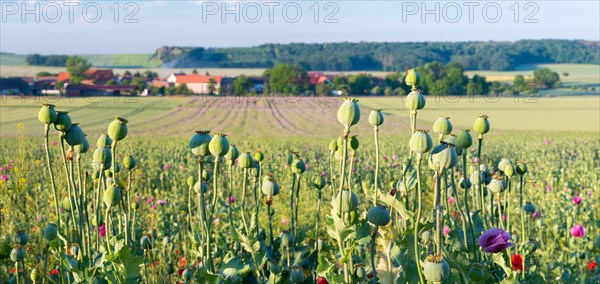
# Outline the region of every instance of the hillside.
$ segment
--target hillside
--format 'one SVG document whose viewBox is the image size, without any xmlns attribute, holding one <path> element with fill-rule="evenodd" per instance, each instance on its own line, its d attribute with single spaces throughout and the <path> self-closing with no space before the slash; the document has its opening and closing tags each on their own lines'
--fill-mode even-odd
<svg viewBox="0 0 600 284">
<path fill-rule="evenodd" d="M 393 42 L 362 42 L 316 43 L 266 44 L 254 47 L 234 48 L 172 47 L 165 46 L 158 49 L 152 58 L 164 62 L 165 66 L 178 68 L 193 67 L 254 68 L 268 68 L 277 63 L 288 63 L 299 64 L 308 70 L 351 71 L 402 71 L 409 67 L 423 65 L 428 62 L 437 61 L 444 63 L 458 62 L 468 70 L 480 70 L 509 71 L 520 65 L 542 63 L 598 64 L 600 60 L 600 43 L 574 40 L 523 40 L 515 42 L 410 42 L 405 43 Z"/>
</svg>

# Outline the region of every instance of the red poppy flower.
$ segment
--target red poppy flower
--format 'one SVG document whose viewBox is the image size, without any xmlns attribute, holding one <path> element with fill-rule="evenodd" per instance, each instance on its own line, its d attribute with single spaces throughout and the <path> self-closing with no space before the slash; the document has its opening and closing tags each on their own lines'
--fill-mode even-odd
<svg viewBox="0 0 600 284">
<path fill-rule="evenodd" d="M 317 277 L 317 284 L 329 284 L 328 280 L 327 279 L 323 277 L 319 277 L 318 279 Z"/>
<path fill-rule="evenodd" d="M 10 268 L 9 272 L 10 274 L 14 274 L 15 269 L 14 268 Z"/>
<path fill-rule="evenodd" d="M 60 272 L 56 269 L 52 269 L 54 270 L 51 270 L 50 274 L 51 276 L 56 275 L 60 274 L 58 273 Z"/>
<path fill-rule="evenodd" d="M 178 271 L 178 275 L 181 276 L 182 276 L 182 272 L 183 273 L 185 269 L 184 268 L 180 268 Z"/>
<path fill-rule="evenodd" d="M 596 262 L 592 260 L 593 261 L 590 261 L 587 265 L 587 269 L 591 271 L 592 271 L 597 267 L 597 263 Z"/>
<path fill-rule="evenodd" d="M 515 271 L 522 271 L 523 269 L 523 257 L 519 254 L 513 254 L 511 257 L 512 269 Z"/>
</svg>

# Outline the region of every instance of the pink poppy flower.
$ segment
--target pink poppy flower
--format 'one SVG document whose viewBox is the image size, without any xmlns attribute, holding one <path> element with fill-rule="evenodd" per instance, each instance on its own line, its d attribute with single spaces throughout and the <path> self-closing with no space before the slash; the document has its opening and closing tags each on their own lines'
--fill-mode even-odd
<svg viewBox="0 0 600 284">
<path fill-rule="evenodd" d="M 586 231 L 584 226 L 580 224 L 577 224 L 570 229 L 570 233 L 573 237 L 582 238 L 585 236 Z"/>
</svg>

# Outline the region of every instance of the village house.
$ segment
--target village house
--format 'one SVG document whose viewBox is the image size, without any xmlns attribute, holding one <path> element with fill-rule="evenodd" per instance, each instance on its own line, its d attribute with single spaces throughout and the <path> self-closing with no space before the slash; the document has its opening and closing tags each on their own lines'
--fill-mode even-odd
<svg viewBox="0 0 600 284">
<path fill-rule="evenodd" d="M 96 69 L 92 68 L 85 71 L 84 73 L 85 79 L 81 81 L 82 84 L 93 85 L 105 85 L 110 81 L 115 79 L 113 71 L 109 69 Z M 59 72 L 57 78 L 57 82 L 62 82 L 66 83 L 70 81 L 70 74 L 67 72 Z"/>
<path fill-rule="evenodd" d="M 199 94 L 220 94 L 223 78 L 222 76 L 214 76 L 194 74 L 171 74 L 167 79 L 167 81 L 175 86 L 179 86 L 186 83 L 187 88 L 194 93 Z"/>
<path fill-rule="evenodd" d="M 29 95 L 30 91 L 30 85 L 27 81 L 22 78 L 18 77 L 10 77 L 8 78 L 0 78 L 0 95 Z"/>
</svg>

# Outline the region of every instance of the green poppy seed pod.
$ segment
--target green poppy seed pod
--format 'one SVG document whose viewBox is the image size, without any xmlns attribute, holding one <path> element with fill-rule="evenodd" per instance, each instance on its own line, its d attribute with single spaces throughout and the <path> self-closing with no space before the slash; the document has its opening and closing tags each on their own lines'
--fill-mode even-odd
<svg viewBox="0 0 600 284">
<path fill-rule="evenodd" d="M 502 158 L 498 165 L 498 169 L 503 172 L 505 171 L 506 166 L 514 164 L 513 163 L 510 159 L 504 158 Z"/>
<path fill-rule="evenodd" d="M 414 134 L 412 135 L 410 140 L 409 143 L 410 149 L 414 152 L 418 154 L 422 154 L 427 152 L 431 150 L 433 143 L 431 138 L 427 132 L 426 130 L 416 130 Z"/>
<path fill-rule="evenodd" d="M 364 265 L 360 264 L 356 264 L 354 267 L 354 276 L 357 282 L 362 283 L 366 281 L 368 276 L 365 268 Z"/>
<path fill-rule="evenodd" d="M 97 147 L 100 148 L 105 148 L 110 147 L 112 143 L 112 139 L 106 135 L 105 134 L 101 134 L 103 135 L 100 135 L 97 141 Z"/>
<path fill-rule="evenodd" d="M 302 159 L 294 159 L 294 160 L 291 165 L 291 167 L 292 171 L 296 174 L 301 174 L 305 172 L 306 170 L 306 165 Z"/>
<path fill-rule="evenodd" d="M 499 179 L 493 178 L 492 180 L 487 186 L 490 191 L 494 193 L 500 193 L 505 191 L 506 187 L 506 183 L 503 179 Z"/>
<path fill-rule="evenodd" d="M 24 249 L 20 247 L 15 247 L 17 248 L 13 248 L 10 254 L 10 258 L 12 262 L 19 262 L 24 260 L 25 258 L 25 251 Z"/>
<path fill-rule="evenodd" d="M 208 190 L 208 184 L 205 182 L 199 183 L 201 182 L 196 182 L 193 187 L 193 189 L 196 193 L 200 194 L 202 192 L 200 191 L 201 189 L 203 193 L 206 193 Z"/>
<path fill-rule="evenodd" d="M 125 168 L 129 170 L 134 169 L 137 164 L 137 163 L 133 156 L 128 155 L 124 157 L 122 163 Z"/>
<path fill-rule="evenodd" d="M 230 145 L 228 152 L 226 153 L 224 157 L 226 161 L 229 161 L 233 163 L 240 155 L 240 153 L 236 145 L 231 144 L 233 145 Z"/>
<path fill-rule="evenodd" d="M 381 109 L 376 109 L 378 110 L 372 110 L 369 116 L 369 123 L 374 126 L 379 126 L 383 124 L 384 122 L 384 117 Z"/>
<path fill-rule="evenodd" d="M 130 209 L 136 211 L 134 210 L 138 210 L 140 207 L 140 206 L 139 202 L 133 201 L 132 201 L 130 205 Z"/>
<path fill-rule="evenodd" d="M 459 181 L 459 184 L 462 189 L 470 189 L 472 185 L 472 184 L 469 178 L 466 178 L 466 180 L 463 178 L 462 177 Z"/>
<path fill-rule="evenodd" d="M 262 162 L 264 159 L 264 155 L 260 150 L 259 152 L 258 150 L 253 153 L 253 159 L 258 162 Z"/>
<path fill-rule="evenodd" d="M 72 207 L 71 206 L 71 201 L 73 200 L 68 197 L 62 198 L 61 205 L 65 212 L 71 212 Z"/>
<path fill-rule="evenodd" d="M 412 91 L 407 95 L 405 104 L 407 108 L 413 111 L 419 110 L 424 108 L 426 104 L 426 101 L 425 96 L 418 91 Z"/>
<path fill-rule="evenodd" d="M 283 230 L 280 236 L 281 244 L 284 247 L 290 247 L 295 241 L 295 239 L 293 233 L 287 230 Z"/>
<path fill-rule="evenodd" d="M 430 242 L 431 238 L 431 232 L 428 230 L 421 232 L 421 239 L 424 245 L 426 245 Z"/>
<path fill-rule="evenodd" d="M 253 160 L 249 169 L 249 173 L 251 177 L 257 178 L 259 177 L 261 168 L 259 163 Z"/>
<path fill-rule="evenodd" d="M 170 264 L 168 264 L 166 268 L 166 271 L 168 275 L 170 275 L 174 273 L 175 272 L 175 268 L 174 265 Z"/>
<path fill-rule="evenodd" d="M 244 152 L 246 153 L 242 153 L 238 158 L 238 166 L 243 169 L 248 169 L 252 167 L 253 161 L 252 155 L 248 152 Z"/>
<path fill-rule="evenodd" d="M 528 172 L 528 168 L 526 164 L 526 163 L 521 162 L 516 164 L 516 172 L 520 175 L 522 175 Z"/>
<path fill-rule="evenodd" d="M 112 185 L 108 185 L 108 186 L 103 195 L 103 200 L 107 208 L 111 208 L 112 206 L 116 206 L 118 205 L 120 200 L 121 200 L 121 190 L 119 186 L 110 184 Z"/>
<path fill-rule="evenodd" d="M 93 163 L 94 169 L 98 170 L 102 170 L 107 169 L 111 167 L 112 160 L 112 156 L 110 152 L 110 149 L 106 148 L 98 148 L 94 151 L 93 156 Z"/>
<path fill-rule="evenodd" d="M 510 178 L 510 177 L 514 176 L 515 172 L 515 169 L 513 165 L 512 164 L 510 165 L 505 166 L 504 170 L 504 174 L 508 177 Z"/>
<path fill-rule="evenodd" d="M 148 236 L 142 236 L 140 239 L 140 243 L 141 247 L 145 250 L 148 250 L 152 248 L 152 244 Z"/>
<path fill-rule="evenodd" d="M 390 221 L 390 212 L 385 208 L 381 206 L 377 205 L 369 209 L 367 215 L 367 220 L 371 223 L 377 226 L 386 226 Z"/>
<path fill-rule="evenodd" d="M 282 272 L 282 269 L 280 265 L 279 266 L 279 261 L 274 260 L 270 260 L 269 263 L 269 269 L 270 273 L 274 274 L 278 274 Z"/>
<path fill-rule="evenodd" d="M 337 139 L 333 139 L 335 140 L 331 140 L 328 146 L 329 150 L 332 152 L 336 152 L 338 149 Z"/>
<path fill-rule="evenodd" d="M 473 129 L 478 133 L 481 135 L 488 133 L 490 129 L 490 124 L 487 115 L 480 115 L 475 121 L 473 125 Z"/>
<path fill-rule="evenodd" d="M 18 230 L 13 237 L 13 243 L 16 245 L 21 245 L 23 246 L 27 244 L 29 240 L 29 236 L 22 230 Z"/>
<path fill-rule="evenodd" d="M 55 122 L 57 118 L 57 113 L 55 109 L 55 106 L 51 104 L 43 104 L 41 108 L 38 113 L 38 117 L 39 121 L 45 124 L 51 124 Z"/>
<path fill-rule="evenodd" d="M 196 156 L 203 157 L 210 155 L 209 146 L 210 140 L 211 142 L 212 137 L 208 131 L 196 131 L 196 134 L 190 139 L 189 146 L 191 153 Z"/>
<path fill-rule="evenodd" d="M 444 169 L 448 169 L 454 167 L 458 161 L 458 157 L 455 151 L 453 146 L 444 142 L 433 148 L 428 163 L 430 168 L 435 171 L 441 171 Z"/>
<path fill-rule="evenodd" d="M 192 269 L 185 269 L 182 274 L 182 279 L 186 281 L 186 282 L 192 279 L 193 275 L 192 271 L 190 270 Z"/>
<path fill-rule="evenodd" d="M 405 79 L 405 84 L 409 86 L 413 87 L 413 88 L 421 83 L 421 77 L 419 73 L 414 69 L 413 70 L 412 68 L 408 70 Z"/>
<path fill-rule="evenodd" d="M 193 187 L 196 183 L 195 177 L 193 176 L 189 176 L 186 181 L 186 182 L 189 187 Z"/>
<path fill-rule="evenodd" d="M 45 239 L 49 242 L 52 241 L 58 237 L 58 228 L 55 224 L 51 223 L 49 224 L 48 224 L 44 230 L 43 234 Z"/>
<path fill-rule="evenodd" d="M 37 281 L 39 277 L 39 273 L 37 269 L 36 268 L 32 269 L 32 270 L 30 274 L 30 278 L 33 283 L 37 283 Z"/>
<path fill-rule="evenodd" d="M 445 261 L 441 255 L 432 255 L 428 256 L 423 268 L 424 270 L 424 275 L 426 279 L 430 282 L 437 283 L 441 282 L 445 279 L 450 275 L 450 268 L 449 264 Z"/>
<path fill-rule="evenodd" d="M 305 279 L 304 274 L 303 268 L 302 268 L 298 266 L 294 267 L 290 273 L 290 282 L 294 284 L 296 284 L 303 283 Z"/>
<path fill-rule="evenodd" d="M 359 148 L 359 141 L 357 137 L 358 136 L 350 136 L 348 140 L 348 144 L 349 148 L 355 151 Z"/>
<path fill-rule="evenodd" d="M 471 135 L 470 134 L 470 130 L 461 129 L 456 135 L 455 145 L 463 149 L 467 149 L 470 148 L 473 143 L 473 140 Z"/>
<path fill-rule="evenodd" d="M 358 123 L 360 119 L 360 109 L 358 105 L 358 99 L 345 98 L 337 113 L 337 117 L 338 121 L 348 129 L 350 127 Z"/>
<path fill-rule="evenodd" d="M 484 265 L 480 263 L 473 263 L 470 268 L 468 273 L 471 280 L 476 282 L 479 281 L 483 280 L 483 279 L 485 275 L 484 269 Z"/>
<path fill-rule="evenodd" d="M 267 177 L 263 182 L 263 184 L 261 188 L 262 193 L 266 196 L 274 196 L 278 195 L 280 190 L 279 186 L 271 177 Z"/>
<path fill-rule="evenodd" d="M 600 250 L 600 235 L 598 236 L 597 237 L 595 241 L 594 244 L 596 250 Z"/>
<path fill-rule="evenodd" d="M 88 152 L 90 147 L 89 141 L 87 139 L 84 134 L 84 139 L 82 143 L 74 146 L 74 151 L 77 153 L 83 154 Z"/>
<path fill-rule="evenodd" d="M 524 256 L 528 256 L 532 254 L 537 250 L 539 246 L 537 242 L 533 239 L 529 239 L 524 245 L 524 248 L 525 252 Z"/>
<path fill-rule="evenodd" d="M 57 111 L 57 116 L 54 122 L 54 127 L 57 131 L 64 132 L 68 131 L 72 125 L 72 122 L 68 112 L 64 111 Z"/>
<path fill-rule="evenodd" d="M 212 155 L 216 157 L 221 157 L 227 154 L 230 150 L 230 145 L 228 140 L 225 134 L 221 134 L 217 133 L 212 138 L 209 144 L 209 150 Z"/>
<path fill-rule="evenodd" d="M 524 206 L 523 205 L 523 209 L 526 213 L 531 214 L 535 213 L 536 211 L 536 209 L 534 205 L 530 202 L 526 202 Z"/>
<path fill-rule="evenodd" d="M 358 199 L 357 195 L 353 192 L 350 198 L 350 191 L 346 190 L 342 190 L 342 191 L 338 193 L 333 205 L 335 209 L 338 213 L 347 213 L 350 211 L 355 211 L 358 205 Z M 348 205 L 350 199 L 350 209 Z M 340 208 L 340 199 L 341 201 L 341 211 Z"/>
<path fill-rule="evenodd" d="M 73 146 L 75 146 L 83 143 L 85 136 L 83 130 L 79 127 L 77 123 L 74 123 L 65 134 L 64 138 L 68 145 Z"/>
<path fill-rule="evenodd" d="M 450 134 L 442 141 L 448 144 L 451 144 L 456 146 L 456 135 L 452 134 Z M 454 149 L 459 148 L 461 147 L 457 147 Z"/>
<path fill-rule="evenodd" d="M 114 141 L 119 141 L 123 139 L 127 136 L 128 132 L 128 128 L 127 125 L 128 121 L 126 119 L 119 116 L 116 116 L 114 121 L 109 124 L 107 133 L 110 138 Z"/>
<path fill-rule="evenodd" d="M 326 186 L 326 182 L 324 177 L 319 175 L 313 181 L 313 186 L 318 189 L 320 190 L 324 188 Z"/>
<path fill-rule="evenodd" d="M 212 171 L 207 171 L 205 168 L 202 173 L 202 178 L 204 181 L 208 181 L 212 179 Z"/>
<path fill-rule="evenodd" d="M 433 131 L 438 134 L 445 135 L 449 135 L 452 131 L 452 125 L 450 121 L 449 117 L 440 117 L 434 122 L 433 127 Z"/>
</svg>

